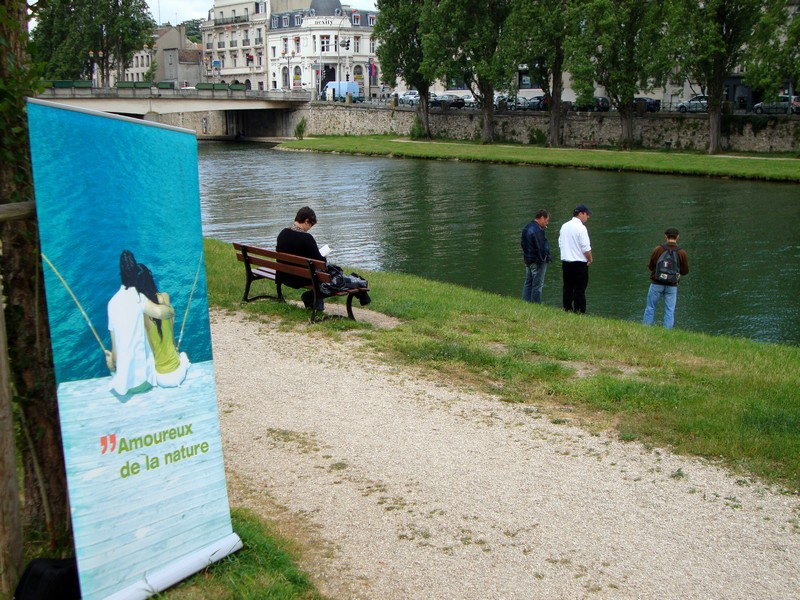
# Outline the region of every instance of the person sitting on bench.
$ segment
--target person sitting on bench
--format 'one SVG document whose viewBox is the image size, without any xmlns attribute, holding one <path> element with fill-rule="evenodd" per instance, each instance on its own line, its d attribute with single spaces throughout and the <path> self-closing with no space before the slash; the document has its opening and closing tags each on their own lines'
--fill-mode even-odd
<svg viewBox="0 0 800 600">
<path fill-rule="evenodd" d="M 277 237 L 276 251 L 321 261 L 326 262 L 325 258 L 321 254 L 314 238 L 308 231 L 317 223 L 316 213 L 309 207 L 303 206 L 297 213 L 293 225 L 282 230 Z M 279 272 L 276 275 L 276 282 L 297 289 L 311 284 L 310 279 Z M 314 290 L 308 290 L 300 296 L 306 308 L 312 308 L 314 300 Z M 324 302 L 322 293 L 318 289 L 316 310 L 324 312 Z"/>
</svg>

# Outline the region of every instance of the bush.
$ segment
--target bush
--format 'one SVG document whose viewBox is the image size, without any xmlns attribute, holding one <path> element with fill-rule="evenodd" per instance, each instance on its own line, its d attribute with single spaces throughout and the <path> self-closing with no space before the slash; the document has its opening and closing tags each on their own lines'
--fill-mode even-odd
<svg viewBox="0 0 800 600">
<path fill-rule="evenodd" d="M 410 137 L 414 140 L 424 139 L 427 137 L 420 118 L 418 113 L 415 117 L 413 125 L 410 132 Z"/>
<path fill-rule="evenodd" d="M 305 117 L 304 117 L 296 124 L 294 132 L 295 137 L 299 140 L 303 140 L 306 127 L 307 123 Z"/>
</svg>

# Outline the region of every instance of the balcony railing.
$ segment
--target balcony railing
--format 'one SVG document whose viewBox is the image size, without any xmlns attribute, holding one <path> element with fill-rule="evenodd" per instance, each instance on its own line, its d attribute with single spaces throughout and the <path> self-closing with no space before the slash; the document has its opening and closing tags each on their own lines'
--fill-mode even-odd
<svg viewBox="0 0 800 600">
<path fill-rule="evenodd" d="M 255 39 L 255 44 L 256 46 L 260 46 L 263 45 L 264 42 L 263 37 L 260 37 Z"/>
<path fill-rule="evenodd" d="M 216 47 L 220 49 L 225 48 L 225 41 L 218 41 L 217 45 L 218 46 Z"/>
<path fill-rule="evenodd" d="M 249 38 L 246 38 L 242 40 L 242 45 L 243 47 L 247 47 L 251 45 L 251 42 Z"/>
<path fill-rule="evenodd" d="M 238 46 L 238 41 L 236 40 L 231 40 L 230 43 L 229 47 L 232 48 L 234 48 Z"/>
<path fill-rule="evenodd" d="M 245 23 L 249 21 L 249 16 L 235 16 L 237 17 L 222 18 L 218 19 L 214 19 L 214 25 L 223 25 L 241 23 Z"/>
<path fill-rule="evenodd" d="M 206 49 L 208 50 L 212 50 L 213 48 L 213 42 L 207 42 L 205 46 Z"/>
</svg>

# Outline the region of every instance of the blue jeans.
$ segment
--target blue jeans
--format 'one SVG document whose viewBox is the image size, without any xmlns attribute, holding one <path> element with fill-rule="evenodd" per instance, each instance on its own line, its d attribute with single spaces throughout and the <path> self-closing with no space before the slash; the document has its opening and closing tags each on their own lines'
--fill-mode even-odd
<svg viewBox="0 0 800 600">
<path fill-rule="evenodd" d="M 668 286 L 651 283 L 648 293 L 647 299 L 647 303 L 642 322 L 646 325 L 652 325 L 654 321 L 654 313 L 659 302 L 663 297 L 664 303 L 664 320 L 663 324 L 666 329 L 672 329 L 674 324 L 674 315 L 677 299 L 678 286 Z"/>
<path fill-rule="evenodd" d="M 541 303 L 541 293 L 543 288 L 545 275 L 547 267 L 547 262 L 533 263 L 526 265 L 526 277 L 522 294 L 522 299 L 528 302 Z"/>
</svg>

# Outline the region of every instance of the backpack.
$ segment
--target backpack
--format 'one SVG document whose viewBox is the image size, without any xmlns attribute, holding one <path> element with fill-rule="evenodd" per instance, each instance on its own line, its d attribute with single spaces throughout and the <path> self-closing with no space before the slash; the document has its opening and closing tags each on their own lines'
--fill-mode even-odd
<svg viewBox="0 0 800 600">
<path fill-rule="evenodd" d="M 338 266 L 329 263 L 326 269 L 331 278 L 330 283 L 324 283 L 320 284 L 320 290 L 324 294 L 331 295 L 351 289 L 368 288 L 368 282 L 357 274 L 352 272 L 350 275 L 345 275 L 342 269 Z"/>
<path fill-rule="evenodd" d="M 675 247 L 674 249 L 670 249 L 667 244 L 662 244 L 663 251 L 655 264 L 654 278 L 659 284 L 666 285 L 678 285 L 680 278 L 680 259 L 678 253 L 679 247 Z"/>
</svg>

